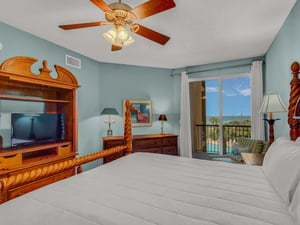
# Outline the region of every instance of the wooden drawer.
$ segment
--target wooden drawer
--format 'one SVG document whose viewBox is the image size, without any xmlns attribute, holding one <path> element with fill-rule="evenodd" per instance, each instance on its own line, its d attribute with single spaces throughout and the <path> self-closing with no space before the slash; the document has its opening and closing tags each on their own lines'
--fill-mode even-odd
<svg viewBox="0 0 300 225">
<path fill-rule="evenodd" d="M 103 143 L 104 147 L 102 148 L 107 149 L 108 149 L 113 147 L 122 145 L 124 144 L 124 140 L 115 140 L 113 141 L 106 141 Z"/>
<path fill-rule="evenodd" d="M 162 139 L 156 138 L 153 138 L 149 139 L 139 139 L 133 140 L 133 148 L 136 149 L 146 148 L 159 147 L 162 145 Z"/>
<path fill-rule="evenodd" d="M 12 189 L 8 190 L 8 198 L 9 200 L 17 197 L 34 190 L 36 189 L 44 186 L 58 181 L 69 177 L 74 175 L 74 169 L 72 169 L 63 172 L 59 174 L 54 175 L 40 180 L 28 184 Z"/>
<path fill-rule="evenodd" d="M 161 148 L 137 148 L 139 149 L 134 149 L 133 152 L 142 152 L 157 153 L 162 153 Z"/>
<path fill-rule="evenodd" d="M 178 155 L 177 150 L 177 146 L 169 146 L 167 147 L 163 147 L 163 154 L 174 155 Z"/>
<path fill-rule="evenodd" d="M 171 146 L 169 145 L 173 146 L 177 146 L 177 137 L 166 137 L 168 138 L 163 138 L 163 146 Z"/>
<path fill-rule="evenodd" d="M 22 154 L 16 154 L 16 155 L 1 157 L 0 158 L 0 169 L 7 168 L 9 168 L 13 166 L 14 167 L 18 166 L 22 164 Z"/>
<path fill-rule="evenodd" d="M 72 152 L 72 145 L 70 144 L 67 145 L 59 146 L 57 150 L 58 152 L 59 157 L 61 155 L 68 154 Z"/>
<path fill-rule="evenodd" d="M 123 156 L 124 156 L 125 152 L 126 151 L 123 151 L 116 153 L 112 155 L 104 157 L 103 159 L 103 163 L 107 163 L 117 159 Z"/>
</svg>

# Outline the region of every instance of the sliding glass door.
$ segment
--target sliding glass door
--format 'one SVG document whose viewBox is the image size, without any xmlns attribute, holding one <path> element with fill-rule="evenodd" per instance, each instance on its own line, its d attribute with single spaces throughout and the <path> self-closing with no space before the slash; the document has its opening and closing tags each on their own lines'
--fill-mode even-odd
<svg viewBox="0 0 300 225">
<path fill-rule="evenodd" d="M 238 136 L 250 136 L 251 123 L 250 116 L 251 95 L 250 90 L 250 77 L 246 74 L 236 76 L 226 76 L 202 79 L 190 82 L 190 96 L 191 114 L 192 140 L 193 150 L 196 151 L 206 152 L 216 154 L 230 154 L 232 146 Z"/>
</svg>

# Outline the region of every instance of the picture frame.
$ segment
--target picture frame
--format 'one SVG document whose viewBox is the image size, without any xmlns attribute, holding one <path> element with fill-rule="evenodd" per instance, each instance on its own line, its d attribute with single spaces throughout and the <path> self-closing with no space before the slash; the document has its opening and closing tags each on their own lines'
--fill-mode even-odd
<svg viewBox="0 0 300 225">
<path fill-rule="evenodd" d="M 131 119 L 131 123 L 133 127 L 152 126 L 152 100 L 129 100 L 130 102 Z M 125 105 L 125 100 L 123 100 L 123 123 L 124 121 L 126 108 Z"/>
</svg>

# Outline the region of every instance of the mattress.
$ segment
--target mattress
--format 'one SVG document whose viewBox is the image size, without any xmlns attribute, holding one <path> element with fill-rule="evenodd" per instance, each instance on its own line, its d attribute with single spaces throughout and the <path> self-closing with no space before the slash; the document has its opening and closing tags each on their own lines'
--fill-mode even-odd
<svg viewBox="0 0 300 225">
<path fill-rule="evenodd" d="M 130 155 L 70 178 L 47 186 L 0 205 L 0 212 L 1 224 L 10 225 L 115 225 L 232 225 L 294 225 L 286 206 L 265 178 L 261 167 L 255 166 L 249 166 L 216 161 L 211 161 L 148 153 L 135 153 Z"/>
</svg>

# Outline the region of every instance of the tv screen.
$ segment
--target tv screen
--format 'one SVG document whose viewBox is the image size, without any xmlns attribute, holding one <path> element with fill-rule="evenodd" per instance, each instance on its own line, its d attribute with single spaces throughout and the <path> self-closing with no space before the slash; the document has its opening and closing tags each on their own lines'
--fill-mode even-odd
<svg viewBox="0 0 300 225">
<path fill-rule="evenodd" d="M 17 113 L 11 113 L 11 147 L 18 147 L 34 145 L 46 143 L 57 142 L 64 140 L 65 135 L 64 130 L 64 114 L 39 114 Z"/>
</svg>

